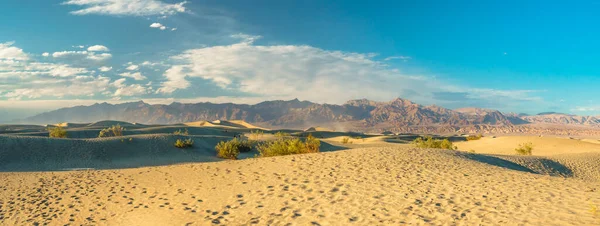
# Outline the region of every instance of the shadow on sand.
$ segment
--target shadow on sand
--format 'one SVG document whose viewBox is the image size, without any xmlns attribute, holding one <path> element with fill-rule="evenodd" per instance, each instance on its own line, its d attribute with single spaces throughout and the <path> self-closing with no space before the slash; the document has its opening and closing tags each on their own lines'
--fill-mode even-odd
<svg viewBox="0 0 600 226">
<path fill-rule="evenodd" d="M 559 162 L 542 157 L 534 156 L 526 156 L 486 155 L 470 153 L 465 153 L 461 152 L 462 155 L 469 159 L 491 165 L 524 172 L 546 175 L 554 176 L 569 177 L 573 177 L 573 171 Z"/>
<path fill-rule="evenodd" d="M 223 160 L 216 157 L 215 147 L 218 142 L 233 139 L 229 136 L 199 135 L 184 136 L 169 134 L 153 134 L 151 135 L 135 135 L 107 138 L 79 139 L 63 139 L 33 136 L 22 136 L 0 135 L 0 171 L 9 172 L 36 171 L 57 171 L 75 169 L 110 169 L 131 168 L 200 162 L 215 162 Z M 194 147 L 186 149 L 179 149 L 174 147 L 174 142 L 178 139 L 189 139 L 194 139 Z M 335 151 L 346 149 L 321 141 L 321 152 Z M 241 154 L 240 159 L 254 157 L 258 152 Z"/>
</svg>

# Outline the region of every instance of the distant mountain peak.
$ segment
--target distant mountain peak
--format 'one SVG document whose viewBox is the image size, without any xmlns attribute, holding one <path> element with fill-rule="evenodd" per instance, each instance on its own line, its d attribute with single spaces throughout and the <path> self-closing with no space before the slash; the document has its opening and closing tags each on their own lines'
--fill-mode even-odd
<svg viewBox="0 0 600 226">
<path fill-rule="evenodd" d="M 230 120 L 242 120 L 268 127 L 305 128 L 312 126 L 338 125 L 344 124 L 344 128 L 358 130 L 399 130 L 412 126 L 449 126 L 456 128 L 479 125 L 490 126 L 509 126 L 528 123 L 549 123 L 560 124 L 593 125 L 600 126 L 600 119 L 592 116 L 575 116 L 552 112 L 543 113 L 531 116 L 512 114 L 508 113 L 504 114 L 496 110 L 480 108 L 463 108 L 452 110 L 436 105 L 424 106 L 402 98 L 396 98 L 387 102 L 381 102 L 365 99 L 348 100 L 344 105 L 314 103 L 296 98 L 289 100 L 281 100 L 265 101 L 254 105 L 227 103 L 184 103 L 174 102 L 168 105 L 162 104 L 148 104 L 143 101 L 129 102 L 117 104 L 99 103 L 88 106 L 80 106 L 60 109 L 44 113 L 28 118 L 22 121 L 40 124 L 52 124 L 62 122 L 68 122 L 72 123 L 108 120 L 126 121 L 147 124 L 170 124 L 197 121 Z"/>
</svg>

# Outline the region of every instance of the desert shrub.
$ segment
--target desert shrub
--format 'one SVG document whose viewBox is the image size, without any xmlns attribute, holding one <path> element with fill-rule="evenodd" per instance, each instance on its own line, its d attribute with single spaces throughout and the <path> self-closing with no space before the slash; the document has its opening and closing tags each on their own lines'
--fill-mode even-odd
<svg viewBox="0 0 600 226">
<path fill-rule="evenodd" d="M 528 142 L 529 143 L 525 143 L 519 144 L 518 148 L 515 149 L 516 153 L 520 155 L 532 155 L 533 145 L 532 143 Z"/>
<path fill-rule="evenodd" d="M 259 130 L 253 130 L 251 131 L 251 135 L 255 141 L 256 140 L 257 140 L 263 136 L 264 132 L 265 131 Z"/>
<path fill-rule="evenodd" d="M 349 139 L 351 138 L 347 137 L 342 138 L 342 141 L 340 141 L 344 144 L 348 144 L 350 142 Z"/>
<path fill-rule="evenodd" d="M 482 138 L 484 136 L 480 134 L 476 135 L 470 135 L 466 137 L 466 139 L 467 141 L 478 140 Z"/>
<path fill-rule="evenodd" d="M 194 142 L 191 138 L 189 139 L 184 139 L 186 140 L 178 139 L 177 139 L 174 145 L 175 147 L 180 148 L 185 148 L 192 147 Z"/>
<path fill-rule="evenodd" d="M 253 147 L 253 143 L 249 141 L 236 138 L 233 139 L 228 141 L 222 141 L 218 143 L 215 147 L 215 148 L 217 152 L 217 157 L 228 159 L 237 159 L 237 156 L 242 152 L 249 152 L 251 151 Z"/>
<path fill-rule="evenodd" d="M 189 135 L 188 129 L 187 128 L 183 131 L 180 129 L 174 132 L 173 134 L 176 135 Z"/>
<path fill-rule="evenodd" d="M 316 138 L 310 134 L 309 133 L 305 140 L 306 145 L 306 149 L 307 147 L 309 153 L 314 153 L 319 152 L 320 148 L 320 140 Z"/>
<path fill-rule="evenodd" d="M 431 137 L 425 137 L 425 139 L 421 137 L 417 137 L 413 142 L 414 145 L 419 148 L 427 148 L 444 149 L 455 150 L 458 148 L 455 146 L 453 146 L 453 143 L 447 139 L 440 140 L 438 139 L 434 139 Z"/>
<path fill-rule="evenodd" d="M 98 137 L 112 137 L 123 136 L 123 131 L 126 129 L 117 124 L 105 129 L 101 130 Z"/>
<path fill-rule="evenodd" d="M 282 138 L 267 142 L 262 143 L 257 146 L 259 152 L 261 157 L 265 157 L 285 155 L 298 154 L 311 153 L 315 153 L 320 151 L 320 141 L 316 138 L 310 135 L 303 141 L 299 138 L 288 138 L 286 139 Z"/>
<path fill-rule="evenodd" d="M 55 127 L 50 130 L 49 131 L 49 137 L 54 138 L 67 138 L 67 131 L 62 128 L 63 127 L 58 126 L 56 127 Z"/>
<path fill-rule="evenodd" d="M 282 138 L 292 136 L 288 133 L 279 131 L 275 133 L 274 136 L 278 138 Z"/>
</svg>

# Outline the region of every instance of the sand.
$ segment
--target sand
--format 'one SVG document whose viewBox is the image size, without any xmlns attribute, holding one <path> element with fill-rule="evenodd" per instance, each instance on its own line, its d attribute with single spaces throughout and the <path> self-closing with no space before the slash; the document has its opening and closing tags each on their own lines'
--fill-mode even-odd
<svg viewBox="0 0 600 226">
<path fill-rule="evenodd" d="M 541 137 L 537 136 L 501 136 L 496 138 L 488 137 L 483 137 L 482 139 L 478 140 L 462 142 L 456 142 L 455 145 L 461 150 L 468 151 L 473 150 L 478 153 L 514 155 L 518 144 L 529 142 L 533 144 L 534 148 L 532 152 L 533 155 L 542 156 L 549 156 L 561 154 L 570 154 L 592 152 L 600 153 L 600 143 L 594 143 L 598 140 L 590 139 L 581 140 L 577 139 L 571 139 L 567 137 L 559 137 L 545 136 Z"/>
<path fill-rule="evenodd" d="M 401 145 L 388 144 L 380 147 L 360 148 L 345 151 L 208 163 L 198 163 L 116 170 L 92 170 L 57 172 L 0 173 L 0 225 L 31 225 L 36 223 L 54 225 L 268 225 L 397 225 L 401 224 L 422 225 L 599 225 L 600 219 L 590 212 L 592 205 L 600 205 L 600 184 L 579 178 L 542 175 L 494 157 L 457 151 L 416 149 Z"/>
</svg>

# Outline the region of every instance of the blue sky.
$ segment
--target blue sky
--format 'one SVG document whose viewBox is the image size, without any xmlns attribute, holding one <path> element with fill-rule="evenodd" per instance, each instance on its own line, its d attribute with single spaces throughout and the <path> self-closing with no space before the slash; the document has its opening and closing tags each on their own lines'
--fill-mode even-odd
<svg viewBox="0 0 600 226">
<path fill-rule="evenodd" d="M 322 103 L 342 103 L 350 99 L 365 98 L 383 101 L 399 97 L 406 98 L 425 105 L 434 104 L 450 108 L 479 107 L 526 113 L 553 111 L 584 115 L 600 114 L 599 90 L 600 70 L 596 63 L 600 58 L 599 3 L 581 1 L 569 3 L 548 1 L 388 1 L 251 1 L 215 0 L 205 1 L 113 0 L 40 0 L 36 1 L 4 0 L 0 4 L 0 116 L 6 119 L 17 118 L 57 108 L 105 101 L 115 103 L 142 100 L 150 103 L 191 102 L 209 101 L 216 102 L 254 103 L 265 100 L 298 98 Z"/>
</svg>

